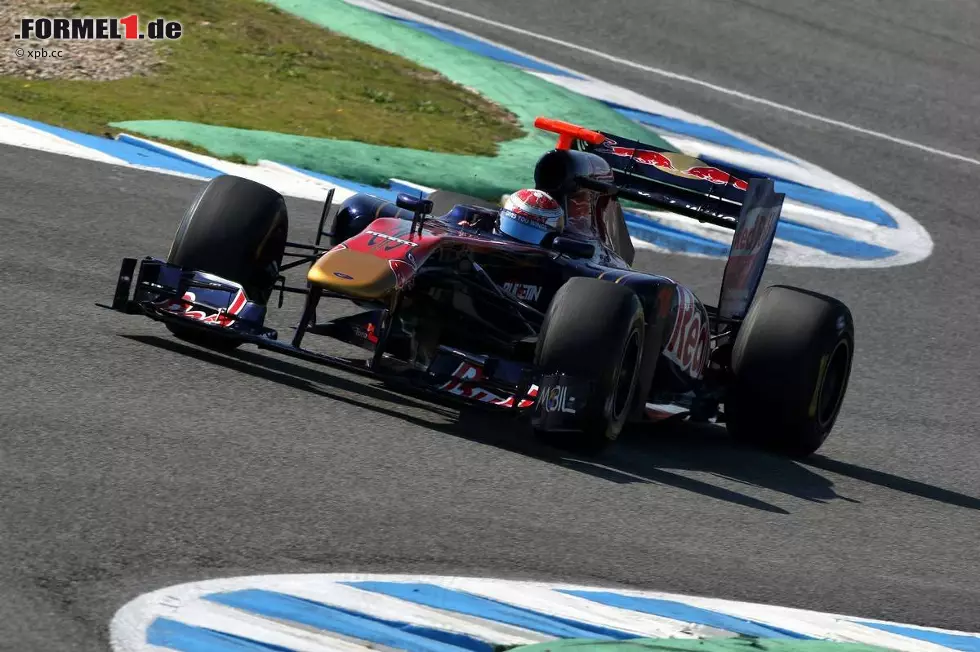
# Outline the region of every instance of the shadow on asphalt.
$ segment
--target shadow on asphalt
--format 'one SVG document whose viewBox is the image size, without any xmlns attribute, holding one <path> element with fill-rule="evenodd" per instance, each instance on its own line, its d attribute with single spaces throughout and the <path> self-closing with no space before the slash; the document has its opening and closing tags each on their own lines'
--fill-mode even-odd
<svg viewBox="0 0 980 652">
<path fill-rule="evenodd" d="M 980 499 L 885 472 L 817 455 L 797 461 L 743 446 L 731 440 L 719 425 L 683 423 L 628 427 L 614 447 L 596 457 L 573 456 L 535 441 L 526 427 L 515 427 L 515 420 L 506 414 L 434 400 L 432 395 L 384 387 L 369 380 L 351 380 L 326 370 L 315 369 L 275 356 L 248 350 L 237 350 L 229 354 L 216 353 L 166 337 L 135 335 L 122 335 L 127 339 L 176 353 L 398 419 L 436 431 L 541 460 L 618 484 L 645 483 L 669 486 L 770 513 L 789 514 L 787 510 L 747 494 L 685 475 L 677 471 L 705 473 L 749 487 L 763 488 L 814 503 L 837 501 L 860 502 L 837 493 L 833 482 L 814 470 L 826 471 L 896 491 L 968 509 L 980 510 Z M 408 413 L 398 407 L 416 409 L 432 414 L 435 421 Z M 337 394 L 335 390 L 349 392 L 367 400 Z"/>
</svg>

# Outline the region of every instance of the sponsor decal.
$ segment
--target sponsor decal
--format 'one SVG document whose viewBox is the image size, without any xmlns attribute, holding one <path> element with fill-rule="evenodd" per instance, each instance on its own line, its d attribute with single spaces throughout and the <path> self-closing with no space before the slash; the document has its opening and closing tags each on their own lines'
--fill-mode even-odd
<svg viewBox="0 0 980 652">
<path fill-rule="evenodd" d="M 739 226 L 733 239 L 732 250 L 732 256 L 753 256 L 761 252 L 768 240 L 765 236 L 774 228 L 773 223 L 779 218 L 782 201 L 778 194 L 771 197 L 762 197 L 758 199 L 766 204 L 753 206 L 748 205 L 756 198 L 746 198 L 746 208 L 739 220 Z"/>
<path fill-rule="evenodd" d="M 699 160 L 686 155 L 669 152 L 661 152 L 617 146 L 612 146 L 607 150 L 616 156 L 629 157 L 642 164 L 653 166 L 665 172 L 678 176 L 705 180 L 717 185 L 732 185 L 737 189 L 745 191 L 748 187 L 748 182 L 733 176 L 718 168 L 706 164 Z"/>
<path fill-rule="evenodd" d="M 753 182 L 753 188 L 746 194 L 723 277 L 721 296 L 719 300 L 719 315 L 724 318 L 743 318 L 758 287 L 768 259 L 768 249 L 780 216 L 784 195 L 772 192 L 772 185 Z"/>
<path fill-rule="evenodd" d="M 455 395 L 483 402 L 492 403 L 499 405 L 504 405 L 507 399 L 472 384 L 484 378 L 483 369 L 468 362 L 462 362 L 453 373 L 453 379 L 441 385 L 439 389 Z"/>
<path fill-rule="evenodd" d="M 474 384 L 485 377 L 482 368 L 468 362 L 462 362 L 452 373 L 453 378 L 442 385 L 437 389 L 462 397 L 507 408 L 513 407 L 516 399 L 514 396 L 502 397 Z M 531 384 L 526 398 L 522 399 L 516 404 L 519 409 L 525 409 L 533 406 L 539 390 L 537 385 Z"/>
<path fill-rule="evenodd" d="M 526 399 L 521 399 L 516 405 L 520 409 L 525 409 L 533 406 L 538 395 L 539 388 L 535 383 L 530 386 Z M 515 397 L 512 396 L 502 400 L 491 401 L 495 404 L 504 407 L 514 407 Z"/>
<path fill-rule="evenodd" d="M 21 17 L 19 23 L 19 30 L 12 35 L 15 40 L 140 40 L 179 40 L 184 32 L 181 22 L 168 20 L 159 17 L 147 22 L 145 31 L 141 31 L 139 17 L 136 13 L 123 17 L 103 17 L 99 18 L 87 17 Z"/>
<path fill-rule="evenodd" d="M 418 246 L 418 243 L 403 239 L 395 235 L 371 230 L 365 230 L 364 233 L 371 236 L 367 242 L 367 247 L 375 247 L 382 248 L 386 251 L 392 251 L 400 247 L 407 247 L 410 249 Z"/>
<path fill-rule="evenodd" d="M 677 285 L 678 294 L 677 315 L 671 335 L 663 354 L 684 372 L 694 378 L 700 378 L 710 353 L 710 342 L 706 315 L 700 303 L 689 289 Z"/>
<path fill-rule="evenodd" d="M 209 314 L 193 307 L 191 303 L 197 301 L 195 293 L 186 291 L 181 300 L 170 300 L 167 306 L 162 310 L 179 314 L 183 317 L 209 324 L 215 324 L 221 327 L 226 327 L 236 321 L 226 315 L 237 316 L 245 307 L 247 299 L 243 291 L 239 289 L 227 309 L 219 309 L 216 313 Z"/>
<path fill-rule="evenodd" d="M 543 228 L 547 226 L 547 222 L 543 217 L 529 213 L 519 208 L 516 207 L 507 211 L 512 218 L 524 224 L 526 224 L 540 228 Z"/>
<path fill-rule="evenodd" d="M 345 273 L 341 272 L 334 272 L 333 274 L 337 277 L 346 280 L 352 280 L 355 278 L 354 277 Z"/>
<path fill-rule="evenodd" d="M 415 268 L 406 261 L 395 259 L 389 259 L 388 264 L 395 276 L 396 280 L 396 288 L 401 289 L 411 282 L 414 276 Z"/>
<path fill-rule="evenodd" d="M 542 290 L 541 286 L 515 283 L 516 282 L 507 282 L 502 285 L 502 289 L 509 293 L 521 301 L 532 302 L 539 300 Z"/>
<path fill-rule="evenodd" d="M 454 371 L 452 375 L 453 380 L 448 381 L 439 387 L 440 390 L 448 391 L 456 394 L 461 382 L 469 382 L 482 379 L 482 368 L 467 362 L 462 362 Z"/>
<path fill-rule="evenodd" d="M 352 325 L 352 330 L 356 336 L 373 344 L 377 344 L 379 340 L 376 333 L 376 328 L 373 322 L 369 322 L 366 326 L 367 327 L 357 324 Z"/>
<path fill-rule="evenodd" d="M 554 413 L 558 412 L 562 413 L 573 414 L 577 413 L 577 409 L 574 406 L 576 400 L 574 396 L 568 396 L 568 387 L 561 385 L 549 388 L 547 396 L 544 402 L 544 408 L 545 412 Z"/>
</svg>

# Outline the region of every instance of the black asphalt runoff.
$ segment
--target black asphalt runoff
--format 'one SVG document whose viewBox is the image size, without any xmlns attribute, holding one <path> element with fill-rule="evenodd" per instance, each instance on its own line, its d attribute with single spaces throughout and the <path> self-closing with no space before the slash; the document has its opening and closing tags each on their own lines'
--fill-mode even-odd
<svg viewBox="0 0 980 652">
<path fill-rule="evenodd" d="M 848 398 L 834 435 L 816 458 L 802 464 L 737 447 L 711 428 L 681 426 L 663 432 L 631 431 L 616 450 L 600 460 L 574 460 L 528 442 L 507 421 L 433 405 L 344 374 L 248 349 L 226 356 L 180 343 L 157 324 L 96 308 L 110 297 L 121 256 L 165 254 L 181 214 L 201 182 L 0 146 L 0 648 L 23 650 L 106 650 L 108 621 L 118 607 L 141 593 L 181 582 L 244 574 L 364 571 L 481 575 L 628 586 L 749 600 L 975 631 L 980 628 L 980 458 L 977 349 L 980 168 L 631 70 L 427 9 L 435 17 L 698 113 L 825 167 L 894 203 L 926 225 L 936 242 L 934 255 L 921 264 L 881 270 L 770 269 L 765 281 L 799 285 L 838 296 L 852 306 L 857 326 L 857 357 Z M 690 0 L 665 2 L 453 0 L 453 6 L 903 138 L 975 157 L 980 155 L 980 11 L 975 4 L 893 1 L 885 3 Z M 712 297 L 721 273 L 721 262 L 641 253 L 639 266 L 667 273 Z M 290 199 L 293 238 L 314 232 L 319 206 Z M 300 307 L 290 300 L 273 322 L 287 333 Z"/>
</svg>

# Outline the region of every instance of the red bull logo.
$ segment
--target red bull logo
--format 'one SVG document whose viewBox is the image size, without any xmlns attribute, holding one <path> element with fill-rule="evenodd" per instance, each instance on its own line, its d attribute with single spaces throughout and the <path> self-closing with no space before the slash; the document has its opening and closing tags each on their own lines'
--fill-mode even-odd
<svg viewBox="0 0 980 652">
<path fill-rule="evenodd" d="M 408 262 L 397 259 L 388 259 L 390 269 L 394 274 L 396 281 L 396 288 L 400 289 L 405 287 L 413 278 L 415 270 Z"/>
<path fill-rule="evenodd" d="M 730 183 L 740 190 L 744 191 L 748 189 L 748 183 L 717 168 L 706 166 L 697 166 L 685 170 L 686 174 L 709 181 L 714 184 L 722 185 L 726 185 Z"/>
<path fill-rule="evenodd" d="M 209 313 L 203 310 L 195 308 L 192 304 L 198 301 L 194 292 L 185 292 L 180 301 L 175 299 L 167 301 L 168 305 L 162 308 L 168 312 L 177 313 L 184 317 L 205 323 L 226 327 L 233 323 L 234 319 L 226 315 L 238 316 L 247 304 L 247 297 L 240 288 L 236 293 L 227 309 L 218 309 L 215 313 Z"/>
<path fill-rule="evenodd" d="M 717 185 L 732 185 L 736 188 L 743 191 L 748 190 L 748 182 L 733 176 L 718 168 L 709 166 L 698 160 L 681 154 L 667 153 L 616 146 L 612 146 L 608 149 L 616 156 L 629 157 L 640 163 L 653 166 L 666 172 L 679 176 L 704 180 Z"/>
<path fill-rule="evenodd" d="M 625 157 L 631 157 L 635 160 L 641 163 L 654 166 L 669 171 L 676 170 L 671 160 L 666 156 L 660 152 L 615 146 L 610 149 L 614 155 Z"/>
</svg>

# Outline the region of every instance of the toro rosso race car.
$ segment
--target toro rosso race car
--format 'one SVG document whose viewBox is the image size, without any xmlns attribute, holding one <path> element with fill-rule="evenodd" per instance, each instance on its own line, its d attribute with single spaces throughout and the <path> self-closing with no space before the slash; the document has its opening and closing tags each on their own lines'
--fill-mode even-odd
<svg viewBox="0 0 980 652">
<path fill-rule="evenodd" d="M 334 210 L 329 194 L 312 244 L 287 241 L 287 209 L 282 195 L 264 185 L 234 176 L 218 176 L 208 184 L 183 216 L 166 260 L 125 258 L 111 308 L 161 321 L 178 337 L 222 351 L 244 344 L 388 380 L 526 417 L 533 431 L 551 444 L 594 452 L 615 441 L 626 423 L 677 417 L 724 423 L 735 438 L 794 456 L 808 455 L 822 445 L 837 418 L 850 374 L 854 339 L 851 313 L 840 301 L 803 289 L 775 285 L 757 293 L 781 211 L 783 196 L 774 192 L 773 181 L 631 140 L 542 117 L 535 126 L 559 134 L 557 147 L 541 156 L 534 171 L 535 187 L 512 193 L 502 209 L 483 202 L 456 204 L 445 215 L 433 216 L 433 200 L 401 194 L 395 204 L 366 194 L 353 195 Z M 716 307 L 704 304 L 692 291 L 668 277 L 631 269 L 634 254 L 621 202 L 668 211 L 735 231 Z M 305 307 L 289 342 L 265 325 L 267 310 L 287 292 L 305 294 Z M 368 350 L 363 359 L 327 355 L 302 346 L 313 335 L 332 337 Z M 329 318 L 328 299 L 351 301 L 362 311 Z M 288 287 L 283 271 L 308 265 L 305 287 Z"/>
</svg>

